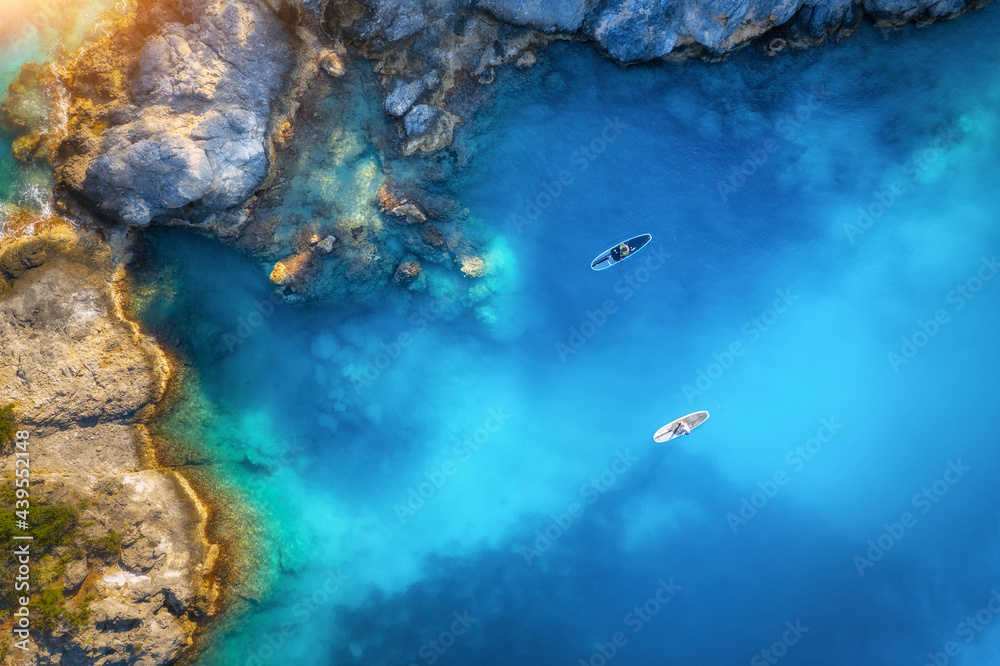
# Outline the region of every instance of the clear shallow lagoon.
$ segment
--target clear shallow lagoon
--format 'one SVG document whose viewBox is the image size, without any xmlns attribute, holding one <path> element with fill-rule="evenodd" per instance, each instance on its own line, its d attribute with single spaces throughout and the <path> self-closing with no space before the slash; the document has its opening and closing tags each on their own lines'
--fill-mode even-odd
<svg viewBox="0 0 1000 666">
<path fill-rule="evenodd" d="M 992 259 L 1000 249 L 998 105 L 1000 101 L 1000 9 L 991 7 L 949 24 L 885 34 L 870 28 L 842 43 L 771 59 L 748 50 L 723 63 L 620 68 L 581 47 L 552 46 L 529 74 L 497 78 L 518 92 L 490 108 L 487 130 L 458 139 L 477 155 L 454 186 L 457 199 L 506 239 L 493 251 L 507 284 L 492 328 L 452 303 L 440 317 L 431 296 L 392 296 L 378 311 L 344 303 L 295 307 L 273 303 L 265 269 L 230 249 L 179 229 L 149 233 L 151 256 L 137 274 L 136 303 L 145 325 L 176 345 L 185 364 L 179 399 L 163 430 L 179 440 L 178 459 L 211 461 L 211 474 L 252 507 L 261 562 L 248 612 L 215 626 L 199 664 L 605 664 L 677 664 L 773 663 L 760 650 L 788 664 L 922 664 L 954 640 L 953 664 L 984 665 L 1000 661 L 1000 620 L 966 625 L 1000 587 L 996 376 L 1000 289 Z M 644 231 L 654 240 L 621 271 L 590 271 L 589 260 L 610 244 Z M 713 417 L 690 437 L 672 445 L 654 446 L 651 433 L 666 422 L 701 408 Z"/>
</svg>

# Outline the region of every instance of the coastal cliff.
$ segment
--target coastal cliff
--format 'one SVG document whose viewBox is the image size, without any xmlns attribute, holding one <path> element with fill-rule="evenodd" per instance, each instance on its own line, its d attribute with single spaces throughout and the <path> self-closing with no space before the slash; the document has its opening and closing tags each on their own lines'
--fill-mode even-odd
<svg viewBox="0 0 1000 666">
<path fill-rule="evenodd" d="M 199 622 L 211 615 L 217 593 L 206 580 L 218 549 L 206 541 L 204 510 L 184 479 L 172 470 L 157 469 L 144 423 L 163 393 L 168 370 L 157 348 L 122 317 L 114 282 L 123 278 L 96 235 L 73 231 L 66 223 L 53 218 L 40 224 L 34 235 L 6 241 L 0 248 L 0 267 L 5 285 L 0 293 L 0 404 L 13 404 L 19 427 L 29 433 L 27 449 L 31 477 L 28 525 L 31 533 L 32 635 L 27 654 L 8 643 L 8 656 L 37 664 L 133 663 L 158 664 L 171 662 L 189 645 Z M 0 457 L 6 513 L 15 467 L 15 452 L 7 448 Z M 4 568 L 4 590 L 13 591 L 14 567 Z M 4 634 L 11 636 L 9 613 Z"/>
</svg>

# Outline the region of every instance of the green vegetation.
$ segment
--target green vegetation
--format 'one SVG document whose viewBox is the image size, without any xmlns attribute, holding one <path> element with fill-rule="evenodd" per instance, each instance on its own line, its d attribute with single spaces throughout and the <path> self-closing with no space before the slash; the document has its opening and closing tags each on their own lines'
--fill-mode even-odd
<svg viewBox="0 0 1000 666">
<path fill-rule="evenodd" d="M 35 609 L 37 626 L 44 631 L 52 631 L 58 626 L 60 617 L 66 612 L 65 603 L 62 591 L 59 586 L 53 586 L 44 590 L 33 602 Z"/>
<path fill-rule="evenodd" d="M 78 629 L 86 625 L 89 620 L 91 613 L 90 608 L 90 604 L 95 598 L 93 594 L 93 588 L 88 588 L 83 599 L 75 612 L 67 612 L 66 617 L 67 621 L 71 628 Z"/>
<path fill-rule="evenodd" d="M 35 575 L 44 574 L 47 583 L 61 575 L 65 562 L 45 558 L 54 547 L 72 545 L 73 534 L 78 522 L 78 515 L 76 509 L 72 507 L 37 503 L 30 507 L 28 520 L 34 539 L 31 543 L 31 553 L 41 565 L 43 559 L 46 566 L 39 566 Z M 0 549 L 0 610 L 12 607 L 16 596 L 14 575 L 17 569 L 17 562 L 12 548 Z M 13 507 L 15 497 L 13 488 L 8 485 L 0 489 L 0 494 L 6 506 L 0 510 L 0 543 L 10 544 L 14 543 L 13 536 L 24 532 L 16 527 L 19 519 Z"/>
<path fill-rule="evenodd" d="M 101 538 L 89 539 L 82 532 L 94 523 L 80 520 L 80 512 L 91 506 L 89 499 L 73 500 L 65 504 L 48 504 L 34 496 L 25 516 L 23 506 L 19 509 L 15 506 L 16 496 L 12 478 L 0 479 L 0 543 L 14 543 L 12 536 L 25 533 L 17 525 L 19 520 L 26 520 L 30 526 L 32 559 L 35 563 L 32 570 L 32 586 L 31 605 L 40 630 L 50 632 L 64 622 L 73 630 L 85 627 L 91 619 L 90 603 L 96 599 L 93 587 L 87 588 L 72 610 L 67 609 L 67 599 L 63 593 L 62 578 L 67 564 L 85 557 L 111 559 L 120 558 L 123 547 L 123 537 L 113 529 Z M 23 596 L 25 591 L 15 591 L 17 561 L 12 548 L 0 549 L 0 620 L 10 615 L 18 596 Z M 5 647 L 0 642 L 0 654 Z"/>
<path fill-rule="evenodd" d="M 93 540 L 88 541 L 88 545 L 94 554 L 105 558 L 112 557 L 116 558 L 121 555 L 123 541 L 122 537 L 112 529 L 106 536 Z"/>
<path fill-rule="evenodd" d="M 14 404 L 10 403 L 0 407 L 0 452 L 8 453 L 13 442 L 18 426 L 14 410 Z"/>
</svg>

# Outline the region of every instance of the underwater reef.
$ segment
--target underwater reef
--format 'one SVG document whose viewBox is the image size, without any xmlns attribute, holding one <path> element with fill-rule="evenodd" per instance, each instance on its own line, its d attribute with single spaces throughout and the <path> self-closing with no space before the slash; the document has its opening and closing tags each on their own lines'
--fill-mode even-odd
<svg viewBox="0 0 1000 666">
<path fill-rule="evenodd" d="M 983 4 L 980 0 L 877 2 L 696 2 L 571 0 L 560 2 L 351 0 L 305 5 L 293 1 L 143 0 L 112 32 L 54 73 L 25 70 L 0 115 L 0 121 L 19 134 L 14 152 L 21 160 L 45 159 L 54 167 L 63 212 L 104 226 L 116 258 L 127 259 L 128 233 L 151 224 L 186 224 L 236 244 L 259 259 L 283 296 L 294 302 L 329 296 L 369 300 L 387 288 L 424 290 L 421 274 L 429 266 L 439 266 L 452 288 L 498 269 L 484 256 L 496 239 L 440 188 L 470 156 L 452 148 L 456 129 L 474 121 L 476 112 L 490 95 L 498 67 L 529 68 L 545 44 L 557 40 L 587 41 L 621 64 L 685 58 L 717 59 L 752 43 L 771 53 L 848 36 L 863 19 L 883 27 L 948 19 Z M 66 115 L 62 123 L 28 117 L 29 100 L 40 95 L 52 97 L 49 107 Z"/>
</svg>

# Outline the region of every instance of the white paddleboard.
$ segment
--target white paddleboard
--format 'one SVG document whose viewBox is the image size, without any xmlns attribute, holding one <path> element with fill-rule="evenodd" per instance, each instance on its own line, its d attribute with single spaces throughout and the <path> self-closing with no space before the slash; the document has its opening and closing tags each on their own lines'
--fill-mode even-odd
<svg viewBox="0 0 1000 666">
<path fill-rule="evenodd" d="M 656 431 L 653 438 L 655 442 L 660 443 L 667 442 L 677 437 L 683 436 L 683 431 L 679 429 L 682 423 L 686 425 L 692 431 L 708 419 L 710 414 L 706 411 L 700 411 L 685 416 L 669 423 Z"/>
</svg>

